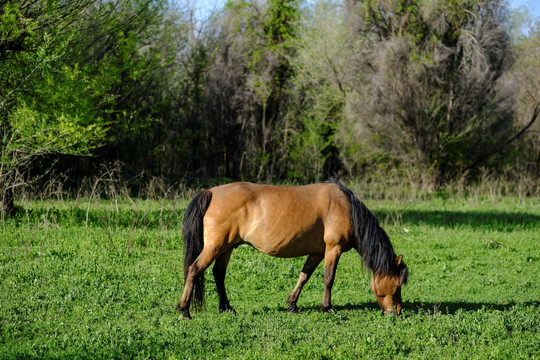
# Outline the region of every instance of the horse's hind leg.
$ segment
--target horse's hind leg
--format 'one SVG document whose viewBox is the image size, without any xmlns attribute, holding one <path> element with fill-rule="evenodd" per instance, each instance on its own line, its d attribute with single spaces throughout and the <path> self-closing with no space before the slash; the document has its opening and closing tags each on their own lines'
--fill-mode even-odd
<svg viewBox="0 0 540 360">
<path fill-rule="evenodd" d="M 231 311 L 236 314 L 236 312 L 231 306 L 227 297 L 224 281 L 225 280 L 226 270 L 227 266 L 234 248 L 231 248 L 216 258 L 213 268 L 213 273 L 215 281 L 218 294 L 219 302 L 219 311 L 222 312 L 227 311 Z"/>
<path fill-rule="evenodd" d="M 177 310 L 182 312 L 184 318 L 191 319 L 189 308 L 193 291 L 195 279 L 203 273 L 214 260 L 214 249 L 210 249 L 205 247 L 201 253 L 193 263 L 189 266 L 188 271 L 185 282 L 183 294 L 181 299 L 177 306 Z"/>
<path fill-rule="evenodd" d="M 298 309 L 296 304 L 303 287 L 307 282 L 316 268 L 325 256 L 319 255 L 309 255 L 303 267 L 298 280 L 297 284 L 289 296 L 286 302 L 289 304 L 288 313 L 297 313 Z"/>
</svg>

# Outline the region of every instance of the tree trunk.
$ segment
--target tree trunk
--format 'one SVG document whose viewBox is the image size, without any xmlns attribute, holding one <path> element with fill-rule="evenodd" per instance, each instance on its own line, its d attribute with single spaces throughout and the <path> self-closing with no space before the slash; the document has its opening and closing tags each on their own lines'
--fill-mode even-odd
<svg viewBox="0 0 540 360">
<path fill-rule="evenodd" d="M 15 214 L 14 197 L 13 188 L 9 188 L 4 191 L 0 203 L 0 213 L 1 215 L 10 217 L 14 215 Z"/>
</svg>

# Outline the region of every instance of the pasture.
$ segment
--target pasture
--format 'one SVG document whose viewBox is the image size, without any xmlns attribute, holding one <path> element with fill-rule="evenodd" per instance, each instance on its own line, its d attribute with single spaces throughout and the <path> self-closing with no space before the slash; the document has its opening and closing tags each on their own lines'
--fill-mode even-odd
<svg viewBox="0 0 540 360">
<path fill-rule="evenodd" d="M 338 267 L 332 297 L 335 313 L 322 313 L 319 309 L 323 288 L 323 265 L 319 266 L 305 287 L 298 302 L 300 314 L 287 314 L 285 300 L 296 283 L 305 258 L 285 259 L 272 258 L 244 245 L 234 251 L 229 265 L 226 282 L 230 302 L 239 314 L 219 314 L 217 295 L 210 270 L 206 274 L 206 310 L 192 313 L 194 320 L 185 320 L 175 309 L 183 288 L 181 218 L 188 201 L 119 199 L 111 200 L 47 200 L 18 203 L 23 208 L 14 219 L 2 219 L 0 249 L 0 358 L 166 358 L 171 359 L 202 358 L 309 359 L 394 358 L 459 359 L 482 358 L 540 358 L 540 198 L 482 197 L 434 197 L 421 200 L 365 200 L 367 207 L 374 212 L 388 234 L 397 253 L 403 254 L 410 271 L 409 282 L 403 289 L 404 310 L 402 317 L 382 316 L 369 284 L 370 275 L 362 270 L 359 255 L 354 251 L 343 254 Z"/>
</svg>

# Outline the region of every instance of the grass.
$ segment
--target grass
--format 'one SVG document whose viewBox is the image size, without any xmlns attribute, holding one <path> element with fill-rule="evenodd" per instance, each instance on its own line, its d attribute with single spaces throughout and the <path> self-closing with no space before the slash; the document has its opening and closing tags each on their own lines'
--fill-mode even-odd
<svg viewBox="0 0 540 360">
<path fill-rule="evenodd" d="M 397 253 L 403 253 L 410 270 L 409 283 L 403 291 L 405 308 L 403 317 L 382 317 L 369 286 L 369 275 L 361 270 L 359 256 L 351 251 L 340 259 L 333 294 L 334 314 L 320 313 L 319 306 L 322 295 L 322 265 L 315 272 L 299 299 L 300 315 L 287 315 L 285 300 L 295 284 L 304 259 L 279 259 L 266 256 L 249 247 L 240 247 L 233 253 L 226 281 L 230 300 L 239 315 L 217 313 L 218 302 L 211 271 L 207 271 L 207 310 L 195 312 L 193 321 L 185 321 L 174 309 L 183 289 L 181 215 L 187 203 L 161 200 L 145 201 L 117 200 L 37 201 L 21 204 L 25 210 L 15 218 L 2 220 L 0 250 L 0 359 L 39 358 L 234 358 L 277 359 L 424 358 L 429 359 L 540 358 L 540 283 L 540 198 L 468 198 L 437 198 L 407 201 L 371 200 L 365 204 L 375 212 L 390 236 Z"/>
</svg>

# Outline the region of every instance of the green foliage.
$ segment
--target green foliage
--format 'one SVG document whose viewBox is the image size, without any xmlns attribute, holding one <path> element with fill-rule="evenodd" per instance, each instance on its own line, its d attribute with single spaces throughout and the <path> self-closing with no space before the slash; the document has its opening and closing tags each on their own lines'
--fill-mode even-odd
<svg viewBox="0 0 540 360">
<path fill-rule="evenodd" d="M 501 1 L 378 0 L 258 1 L 230 0 L 203 20 L 194 3 L 141 0 L 79 0 L 70 2 L 50 1 L 3 1 L 0 13 L 0 189 L 12 189 L 27 165 L 50 162 L 70 154 L 97 155 L 98 162 L 125 162 L 126 173 L 163 176 L 173 183 L 180 178 L 192 181 L 211 178 L 308 181 L 342 173 L 354 176 L 379 176 L 378 171 L 400 174 L 407 181 L 426 182 L 426 187 L 438 187 L 461 178 L 480 179 L 483 165 L 495 171 L 513 172 L 516 178 L 524 171 L 538 178 L 538 130 L 531 115 L 538 104 L 537 27 L 529 26 L 529 33 L 511 36 L 506 9 Z M 74 168 L 83 172 L 74 176 L 83 178 L 94 171 L 93 161 L 80 160 Z M 526 134 L 518 145 L 513 136 L 521 130 Z M 49 168 L 37 164 L 35 172 L 44 174 Z M 0 198 L 0 210 L 8 201 Z"/>
<path fill-rule="evenodd" d="M 0 28 L 0 81 L 4 84 L 0 89 L 1 100 L 0 107 L 1 120 L 0 128 L 4 131 L 0 147 L 2 158 L 2 170 L 0 174 L 0 181 L 4 191 L 7 182 L 9 187 L 10 172 L 27 163 L 33 156 L 52 153 L 86 153 L 105 136 L 104 128 L 93 110 L 94 103 L 88 98 L 91 94 L 88 90 L 89 80 L 79 67 L 66 64 L 64 60 L 76 33 L 75 12 L 80 12 L 80 7 L 89 5 L 82 2 L 70 8 L 60 7 L 54 0 L 33 5 L 17 2 L 10 2 L 5 6 L 2 16 L 5 20 Z"/>
<path fill-rule="evenodd" d="M 345 64 L 342 60 L 351 54 L 351 44 L 347 44 L 347 39 L 340 37 L 345 25 L 339 17 L 338 7 L 333 4 L 318 3 L 315 7 L 315 12 L 300 29 L 298 37 L 294 40 L 295 56 L 291 64 L 294 70 L 293 83 L 301 103 L 295 108 L 292 116 L 298 120 L 293 123 L 291 134 L 289 176 L 304 181 L 325 179 L 341 169 L 336 164 L 337 151 L 336 133 L 343 125 L 346 109 L 346 99 L 350 90 L 343 75 Z"/>
<path fill-rule="evenodd" d="M 95 0 L 83 0 L 66 4 L 54 0 L 35 3 L 8 2 L 0 14 L 3 20 L 0 26 L 0 97 L 0 127 L 2 134 L 0 145 L 1 162 L 0 173 L 0 186 L 2 193 L 16 184 L 14 176 L 39 155 L 78 154 L 89 155 L 99 145 L 120 140 L 125 133 L 137 134 L 148 128 L 155 118 L 154 109 L 148 109 L 146 89 L 158 89 L 152 76 L 163 65 L 164 59 L 170 55 L 171 48 L 160 49 L 143 43 L 161 33 L 162 1 L 155 2 L 134 0 L 126 2 L 103 2 Z"/>
<path fill-rule="evenodd" d="M 95 110 L 92 94 L 89 90 L 89 78 L 76 67 L 63 66 L 59 69 L 51 71 L 41 71 L 36 85 L 28 95 L 20 94 L 15 105 L 9 115 L 10 126 L 12 131 L 10 142 L 6 144 L 3 150 L 7 153 L 23 152 L 26 156 L 40 155 L 50 153 L 65 153 L 88 154 L 95 144 L 104 139 L 106 134 L 104 124 Z"/>
<path fill-rule="evenodd" d="M 317 181 L 323 180 L 323 166 L 330 154 L 324 152 L 328 147 L 333 145 L 333 137 L 334 129 L 332 129 L 330 124 L 324 121 L 320 121 L 316 118 L 305 119 L 302 125 L 302 131 L 295 136 L 291 142 L 291 148 L 289 151 L 289 155 L 292 161 L 288 175 L 288 178 L 306 182 L 313 178 Z M 323 134 L 329 134 L 326 138 Z"/>
<path fill-rule="evenodd" d="M 238 153 L 247 153 L 253 165 L 246 167 L 246 175 L 257 179 L 270 178 L 275 173 L 282 178 L 286 171 L 283 158 L 287 156 L 287 145 L 288 134 L 281 136 L 289 121 L 287 105 L 291 102 L 292 95 L 288 85 L 293 76 L 293 71 L 290 62 L 294 54 L 294 41 L 296 37 L 299 15 L 299 6 L 297 0 L 281 1 L 272 1 L 262 4 L 230 0 L 225 7 L 226 15 L 234 25 L 233 33 L 227 34 L 234 37 L 226 47 L 238 47 L 240 53 L 232 55 L 226 52 L 224 62 L 229 63 L 228 56 L 238 56 L 238 61 L 245 65 L 239 72 L 243 74 L 239 78 L 242 82 L 242 88 L 232 89 L 243 102 L 238 105 L 235 98 L 229 100 L 237 113 L 245 113 L 247 108 L 251 115 L 243 134 L 246 144 L 238 144 Z M 238 123 L 236 119 L 231 119 L 232 124 Z"/>
<path fill-rule="evenodd" d="M 23 171 L 38 155 L 61 154 L 89 154 L 91 150 L 105 138 L 106 130 L 101 118 L 96 113 L 89 78 L 78 65 L 67 62 L 70 45 L 82 35 L 77 33 L 80 16 L 93 0 L 83 0 L 68 6 L 55 1 L 32 2 L 9 1 L 2 4 L 0 28 L 0 94 L 0 214 L 13 214 L 13 189 L 24 182 L 17 178 Z"/>
<path fill-rule="evenodd" d="M 194 314 L 193 321 L 184 321 L 174 308 L 182 293 L 181 214 L 188 202 L 120 200 L 114 201 L 90 201 L 88 229 L 84 226 L 88 200 L 31 202 L 24 204 L 28 212 L 2 222 L 0 281 L 0 352 L 3 358 L 39 357 L 152 358 L 314 358 L 425 358 L 436 359 L 499 358 L 526 359 L 538 357 L 540 311 L 537 275 L 540 270 L 540 258 L 537 253 L 540 216 L 538 199 L 499 198 L 492 200 L 478 198 L 434 199 L 427 201 L 367 201 L 367 206 L 374 211 L 389 234 L 396 250 L 404 254 L 411 273 L 409 283 L 403 290 L 405 308 L 403 317 L 382 317 L 370 288 L 368 274 L 363 273 L 358 255 L 349 251 L 341 257 L 333 293 L 334 315 L 320 312 L 323 270 L 321 265 L 305 287 L 299 301 L 300 314 L 287 315 L 285 299 L 295 284 L 304 259 L 279 259 L 270 257 L 244 245 L 233 252 L 226 279 L 230 300 L 239 315 L 217 313 L 218 301 L 210 269 L 207 275 L 207 309 Z"/>
<path fill-rule="evenodd" d="M 286 54 L 292 50 L 290 40 L 296 39 L 296 31 L 295 27 L 298 20 L 299 20 L 298 1 L 294 0 L 287 1 L 271 0 L 267 10 L 268 17 L 266 21 L 263 25 L 263 30 L 267 37 L 271 45 L 279 47 L 284 49 Z"/>
</svg>

